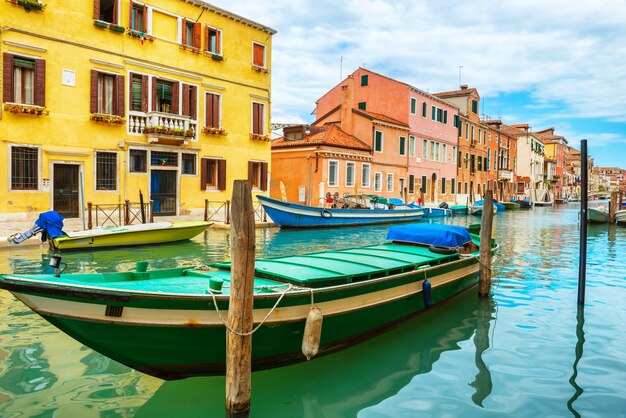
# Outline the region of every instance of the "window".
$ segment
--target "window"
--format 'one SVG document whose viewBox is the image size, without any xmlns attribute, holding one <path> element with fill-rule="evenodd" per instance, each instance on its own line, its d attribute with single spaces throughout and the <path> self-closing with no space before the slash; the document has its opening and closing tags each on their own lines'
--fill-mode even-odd
<svg viewBox="0 0 626 418">
<path fill-rule="evenodd" d="M 472 110 L 473 113 L 477 114 L 478 112 L 478 104 L 477 100 L 473 99 L 471 104 Z"/>
<path fill-rule="evenodd" d="M 366 163 L 363 163 L 362 165 L 361 186 L 364 188 L 369 188 L 370 186 L 370 173 L 371 167 L 370 169 L 370 164 Z"/>
<path fill-rule="evenodd" d="M 430 160 L 432 161 L 436 161 L 435 158 L 435 143 L 434 141 L 430 141 Z"/>
<path fill-rule="evenodd" d="M 486 171 L 487 171 L 488 167 L 487 164 L 488 162 L 487 157 L 483 157 L 483 170 Z"/>
<path fill-rule="evenodd" d="M 375 172 L 374 177 L 374 192 L 381 192 L 382 190 L 382 173 L 380 172 Z"/>
<path fill-rule="evenodd" d="M 438 122 L 442 122 L 443 118 L 443 113 L 442 109 L 438 108 L 436 108 L 436 119 Z"/>
<path fill-rule="evenodd" d="M 464 193 L 467 194 L 468 194 L 468 185 L 467 181 L 464 185 Z"/>
<path fill-rule="evenodd" d="M 97 81 L 98 85 L 97 86 L 98 96 L 97 109 L 97 113 L 109 114 L 113 114 L 113 105 L 114 85 L 115 77 L 109 74 L 99 73 Z"/>
<path fill-rule="evenodd" d="M 130 22 L 129 23 L 130 29 L 139 32 L 147 33 L 147 10 L 146 6 L 134 3 L 131 2 Z"/>
<path fill-rule="evenodd" d="M 213 54 L 220 55 L 222 54 L 222 34 L 221 30 L 209 26 L 205 26 L 205 51 Z"/>
<path fill-rule="evenodd" d="M 474 141 L 474 127 L 472 124 L 471 129 L 471 131 L 470 140 L 473 145 Z"/>
<path fill-rule="evenodd" d="M 427 184 L 427 180 L 426 176 L 422 176 L 421 187 L 420 191 L 425 192 L 426 190 Z"/>
<path fill-rule="evenodd" d="M 469 125 L 467 121 L 465 124 L 465 139 L 468 139 L 469 127 Z"/>
<path fill-rule="evenodd" d="M 221 128 L 221 97 L 219 94 L 211 93 L 206 93 L 205 100 L 205 126 L 212 128 Z M 253 118 L 255 109 L 253 103 Z"/>
<path fill-rule="evenodd" d="M 451 152 L 452 159 L 452 163 L 455 164 L 457 163 L 457 153 L 456 148 L 454 145 L 452 148 L 452 154 Z"/>
<path fill-rule="evenodd" d="M 424 159 L 428 159 L 428 141 L 424 139 L 423 142 L 423 149 L 422 158 Z"/>
<path fill-rule="evenodd" d="M 106 191 L 107 190 L 112 191 L 117 189 L 117 154 L 113 152 L 96 152 L 96 190 Z"/>
<path fill-rule="evenodd" d="M 4 66 L 3 77 L 3 101 L 30 105 L 45 106 L 45 61 L 40 59 L 29 59 L 16 56 L 5 52 L 3 55 Z"/>
<path fill-rule="evenodd" d="M 124 116 L 124 77 L 119 75 L 104 73 L 95 70 L 91 70 L 91 77 L 90 106 L 90 112 L 103 114 Z"/>
<path fill-rule="evenodd" d="M 411 174 L 409 177 L 408 193 L 412 194 L 415 190 L 415 176 Z"/>
<path fill-rule="evenodd" d="M 482 157 L 478 156 L 477 159 L 478 162 L 477 167 L 478 171 L 482 171 Z"/>
<path fill-rule="evenodd" d="M 406 137 L 401 136 L 399 139 L 399 154 L 402 156 L 406 155 Z"/>
<path fill-rule="evenodd" d="M 337 187 L 338 185 L 338 180 L 339 176 L 338 171 L 338 161 L 334 160 L 329 160 L 328 165 L 328 183 L 329 187 Z"/>
<path fill-rule="evenodd" d="M 374 150 L 377 152 L 383 152 L 383 132 L 379 131 L 375 131 L 375 137 Z"/>
<path fill-rule="evenodd" d="M 266 64 L 265 57 L 265 46 L 261 44 L 254 42 L 253 43 L 253 65 L 257 67 L 265 68 Z"/>
<path fill-rule="evenodd" d="M 488 154 L 486 162 L 486 170 L 490 170 L 491 164 L 491 149 L 488 149 Z"/>
<path fill-rule="evenodd" d="M 446 193 L 446 178 L 442 178 L 441 183 L 441 193 L 444 194 Z"/>
<path fill-rule="evenodd" d="M 422 104 L 422 115 L 423 117 L 427 117 L 427 104 L 428 103 L 424 102 Z"/>
<path fill-rule="evenodd" d="M 442 144 L 442 151 L 440 161 L 445 162 L 447 162 L 447 144 Z"/>
<path fill-rule="evenodd" d="M 265 117 L 264 104 L 256 102 L 252 102 L 252 134 L 263 135 L 265 134 Z"/>
<path fill-rule="evenodd" d="M 361 78 L 361 86 L 368 86 L 368 75 L 362 75 Z"/>
<path fill-rule="evenodd" d="M 435 143 L 435 154 L 434 161 L 441 161 L 440 148 L 440 143 Z"/>
<path fill-rule="evenodd" d="M 147 150 L 129 149 L 129 172 L 134 173 L 147 173 Z"/>
<path fill-rule="evenodd" d="M 354 187 L 355 183 L 355 163 L 353 162 L 346 162 L 346 187 Z"/>
<path fill-rule="evenodd" d="M 443 113 L 443 123 L 446 124 L 447 124 L 448 115 L 448 111 L 446 110 L 444 110 Z"/>
<path fill-rule="evenodd" d="M 193 46 L 194 23 L 194 22 L 183 19 L 182 38 L 182 44 L 188 46 Z"/>
<path fill-rule="evenodd" d="M 465 156 L 465 169 L 468 169 L 469 155 L 466 151 Z"/>
<path fill-rule="evenodd" d="M 38 190 L 39 176 L 39 148 L 27 147 L 11 146 L 11 190 Z"/>
<path fill-rule="evenodd" d="M 457 163 L 458 168 L 461 168 L 462 166 L 462 152 L 460 151 L 458 151 L 458 156 Z"/>
<path fill-rule="evenodd" d="M 431 118 L 432 120 L 436 120 L 437 110 L 438 109 L 434 106 L 431 106 Z"/>
<path fill-rule="evenodd" d="M 153 91 L 154 96 L 153 99 L 153 110 L 158 112 L 178 114 L 178 83 L 157 79 L 155 79 L 155 88 Z"/>
<path fill-rule="evenodd" d="M 148 112 L 148 77 L 144 75 L 136 74 L 131 74 L 130 99 L 130 110 L 137 111 Z"/>
<path fill-rule="evenodd" d="M 455 194 L 455 179 L 453 179 L 455 178 L 451 179 L 451 193 L 454 194 Z"/>
<path fill-rule="evenodd" d="M 394 188 L 394 174 L 392 173 L 387 173 L 387 192 L 393 192 Z"/>
<path fill-rule="evenodd" d="M 358 109 L 362 110 L 366 110 L 366 102 L 359 102 L 358 105 Z"/>
<path fill-rule="evenodd" d="M 410 101 L 410 113 L 412 114 L 416 114 L 417 101 L 415 98 L 411 98 Z"/>
<path fill-rule="evenodd" d="M 186 84 L 182 84 L 182 115 L 187 116 L 194 120 L 197 118 L 197 88 L 198 87 Z"/>
<path fill-rule="evenodd" d="M 250 183 L 252 190 L 259 190 L 263 191 L 267 190 L 267 184 L 268 164 L 264 162 L 249 161 L 248 166 L 248 180 Z"/>
<path fill-rule="evenodd" d="M 415 157 L 416 155 L 416 140 L 414 136 L 410 136 L 409 139 L 409 156 L 411 157 Z"/>
<path fill-rule="evenodd" d="M 94 0 L 94 19 L 110 23 L 118 24 L 118 15 L 119 7 L 118 0 Z"/>
<path fill-rule="evenodd" d="M 174 152 L 151 151 L 150 158 L 150 162 L 151 166 L 172 167 L 178 167 L 178 153 Z"/>
<path fill-rule="evenodd" d="M 183 153 L 182 156 L 182 165 L 181 170 L 182 174 L 193 175 L 197 174 L 196 173 L 196 156 L 195 154 L 191 154 Z"/>
<path fill-rule="evenodd" d="M 201 46 L 201 30 L 202 24 L 197 22 L 186 19 L 182 19 L 181 23 L 182 27 L 180 28 L 181 38 L 181 44 L 195 49 L 199 50 Z"/>
<path fill-rule="evenodd" d="M 201 161 L 201 182 L 200 189 L 204 191 L 207 190 L 226 190 L 226 160 L 220 159 L 213 159 L 203 158 Z"/>
</svg>

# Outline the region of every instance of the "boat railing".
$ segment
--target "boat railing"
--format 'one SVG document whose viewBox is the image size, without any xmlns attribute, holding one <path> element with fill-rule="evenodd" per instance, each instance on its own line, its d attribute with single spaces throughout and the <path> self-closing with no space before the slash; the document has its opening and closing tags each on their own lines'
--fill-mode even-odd
<svg viewBox="0 0 626 418">
<path fill-rule="evenodd" d="M 222 201 L 212 201 L 205 199 L 204 221 L 208 221 L 221 222 L 225 224 L 230 224 L 231 214 L 231 204 L 230 200 Z M 267 215 L 260 201 L 256 200 L 253 204 L 253 211 L 255 219 L 255 222 L 267 222 Z"/>
<path fill-rule="evenodd" d="M 148 203 L 133 203 L 126 199 L 124 203 L 116 204 L 94 204 L 91 202 L 87 202 L 87 211 L 88 217 L 87 228 L 91 229 L 94 227 L 132 225 L 130 224 L 153 222 L 154 215 L 153 210 L 154 205 L 152 200 Z"/>
</svg>

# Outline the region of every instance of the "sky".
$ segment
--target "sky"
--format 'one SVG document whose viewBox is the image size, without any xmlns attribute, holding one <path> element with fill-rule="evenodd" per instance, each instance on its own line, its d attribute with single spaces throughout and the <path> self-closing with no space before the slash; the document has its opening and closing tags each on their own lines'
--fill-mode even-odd
<svg viewBox="0 0 626 418">
<path fill-rule="evenodd" d="M 278 33 L 272 38 L 272 123 L 312 123 L 314 118 L 315 101 L 360 66 L 432 93 L 458 89 L 461 83 L 477 89 L 481 97 L 481 113 L 500 119 L 507 124 L 528 123 L 534 131 L 552 127 L 574 147 L 580 150 L 580 139 L 588 139 L 588 151 L 597 166 L 618 166 L 626 169 L 626 0 L 585 1 L 563 0 L 314 0 L 210 0 L 209 3 L 276 29 Z"/>
</svg>

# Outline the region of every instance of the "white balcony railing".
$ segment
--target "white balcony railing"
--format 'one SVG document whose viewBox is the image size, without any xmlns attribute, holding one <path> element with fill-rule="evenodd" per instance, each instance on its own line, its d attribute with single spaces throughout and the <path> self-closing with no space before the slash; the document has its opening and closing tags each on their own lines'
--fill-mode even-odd
<svg viewBox="0 0 626 418">
<path fill-rule="evenodd" d="M 513 179 L 513 175 L 512 171 L 508 170 L 502 170 L 502 169 L 498 171 L 498 179 L 501 180 L 507 180 L 512 181 Z"/>
<path fill-rule="evenodd" d="M 127 125 L 128 129 L 128 134 L 135 135 L 144 135 L 148 136 L 150 142 L 156 142 L 161 137 L 172 138 L 181 137 L 180 140 L 197 140 L 197 128 L 198 124 L 197 120 L 193 120 L 186 116 L 182 116 L 158 112 L 145 112 L 129 111 L 128 121 Z M 158 128 L 156 127 L 179 132 L 192 132 L 192 136 L 176 135 L 164 135 L 160 133 L 145 133 L 146 128 Z"/>
</svg>

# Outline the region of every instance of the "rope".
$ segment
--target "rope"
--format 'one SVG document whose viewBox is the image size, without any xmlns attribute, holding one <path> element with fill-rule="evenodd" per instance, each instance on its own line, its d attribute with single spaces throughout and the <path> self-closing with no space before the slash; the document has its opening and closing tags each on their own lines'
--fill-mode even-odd
<svg viewBox="0 0 626 418">
<path fill-rule="evenodd" d="M 249 332 L 243 333 L 233 329 L 229 326 L 223 318 L 219 310 L 218 305 L 216 301 L 215 294 L 210 288 L 207 288 L 212 297 L 216 312 L 217 312 L 218 316 L 225 327 L 231 332 L 239 336 L 248 336 L 254 334 L 266 321 L 278 306 L 280 302 L 287 292 L 291 290 L 293 286 L 290 283 L 288 286 L 282 293 L 272 308 L 258 325 L 254 329 Z"/>
</svg>

